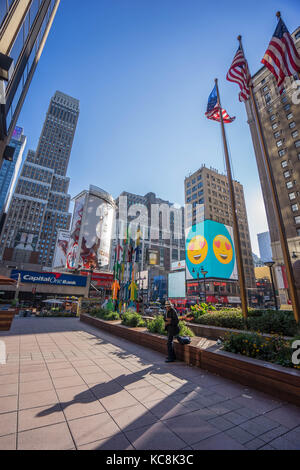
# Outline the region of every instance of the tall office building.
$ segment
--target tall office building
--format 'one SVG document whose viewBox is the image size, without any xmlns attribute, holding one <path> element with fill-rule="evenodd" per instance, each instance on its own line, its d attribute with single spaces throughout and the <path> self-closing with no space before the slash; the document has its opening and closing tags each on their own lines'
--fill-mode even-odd
<svg viewBox="0 0 300 470">
<path fill-rule="evenodd" d="M 206 220 L 212 220 L 223 224 L 232 227 L 233 223 L 230 201 L 228 181 L 227 176 L 219 173 L 216 169 L 207 168 L 204 164 L 200 169 L 191 175 L 185 178 L 185 202 L 189 205 L 186 214 L 186 227 L 189 227 L 199 222 Z M 238 181 L 233 182 L 235 192 L 238 220 L 240 233 L 242 253 L 245 275 L 246 286 L 250 296 L 250 290 L 256 288 L 252 252 L 247 215 L 243 187 Z"/>
<path fill-rule="evenodd" d="M 0 0 L 0 7 L 0 166 L 3 159 L 9 159 L 13 152 L 8 144 L 12 136 L 14 130 L 27 93 L 56 14 L 60 0 Z"/>
<path fill-rule="evenodd" d="M 260 257 L 263 262 L 267 262 L 272 261 L 272 254 L 271 243 L 270 234 L 269 232 L 265 232 L 257 235 L 259 247 L 260 255 Z"/>
<path fill-rule="evenodd" d="M 170 202 L 157 197 L 155 193 L 148 193 L 144 196 L 126 192 L 122 192 L 116 201 L 118 209 L 117 214 L 117 221 L 120 215 L 120 198 L 126 198 L 128 215 L 128 224 L 137 218 L 136 214 L 130 215 L 130 208 L 134 205 L 141 205 L 147 209 L 147 218 L 145 218 L 145 225 L 141 229 L 145 228 L 144 232 L 143 249 L 143 266 L 146 267 L 147 263 L 147 253 L 149 248 L 159 250 L 159 263 L 161 270 L 170 271 L 172 262 L 179 261 L 185 259 L 185 246 L 184 223 L 184 208 L 174 208 L 174 204 Z M 163 210 L 160 213 L 157 223 L 154 219 L 154 213 L 153 208 L 155 207 L 163 209 L 163 206 L 170 209 L 170 224 L 167 218 L 163 219 L 164 215 Z M 179 216 L 180 221 L 175 219 L 176 215 Z M 181 232 L 177 235 L 176 230 Z"/>
<path fill-rule="evenodd" d="M 29 150 L 11 202 L 1 236 L 0 247 L 0 256 L 6 261 L 37 263 L 51 268 L 53 260 L 58 229 L 69 229 L 71 216 L 69 212 L 70 197 L 68 193 L 69 179 L 66 175 L 74 137 L 79 114 L 79 101 L 62 93 L 57 91 L 51 100 L 36 152 Z"/>
<path fill-rule="evenodd" d="M 120 226 L 124 228 L 125 225 L 119 225 L 120 221 L 124 219 L 124 212 L 127 214 L 126 223 L 131 225 L 139 216 L 141 233 L 143 234 L 141 242 L 140 271 L 139 276 L 146 276 L 143 282 L 144 289 L 147 289 L 149 299 L 162 298 L 167 295 L 167 275 L 170 271 L 172 263 L 185 259 L 184 207 L 176 207 L 170 202 L 157 197 L 155 193 L 150 192 L 143 196 L 127 192 L 122 192 L 116 200 L 117 212 L 116 216 L 117 224 L 116 234 L 118 237 Z M 114 263 L 114 255 L 117 242 L 115 238 L 112 243 L 111 260 L 111 270 L 113 269 Z M 155 257 L 150 261 L 150 252 Z"/>
<path fill-rule="evenodd" d="M 280 96 L 274 77 L 266 67 L 262 67 L 252 78 L 266 143 L 277 190 L 290 253 L 300 257 L 300 110 L 298 94 L 293 86 L 294 78 L 286 78 L 284 93 Z M 249 103 L 246 106 L 258 168 L 269 227 L 273 259 L 279 269 L 285 269 L 275 214 L 270 188 L 254 119 Z M 288 301 L 286 283 L 284 288 L 279 288 L 281 303 L 285 305 Z M 296 47 L 300 52 L 300 26 L 292 34 Z M 278 283 L 283 286 L 283 282 Z"/>
<path fill-rule="evenodd" d="M 16 181 L 21 165 L 24 151 L 26 143 L 26 138 L 23 134 L 23 129 L 19 127 L 16 127 L 9 145 L 14 148 L 14 152 L 11 161 L 4 160 L 0 170 L 0 214 L 2 214 L 8 206 L 10 202 Z"/>
</svg>

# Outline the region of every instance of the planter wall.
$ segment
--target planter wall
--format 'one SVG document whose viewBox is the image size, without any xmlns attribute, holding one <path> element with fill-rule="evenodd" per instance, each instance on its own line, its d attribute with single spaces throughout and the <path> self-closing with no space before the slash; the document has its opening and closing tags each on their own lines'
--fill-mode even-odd
<svg viewBox="0 0 300 470">
<path fill-rule="evenodd" d="M 9 331 L 11 327 L 11 324 L 16 313 L 16 311 L 15 309 L 11 309 L 9 310 L 0 310 L 0 331 Z"/>
<path fill-rule="evenodd" d="M 174 345 L 177 358 L 187 363 L 235 381 L 244 385 L 250 387 L 260 390 L 282 400 L 290 402 L 300 406 L 300 372 L 296 370 L 287 368 L 223 351 L 216 346 L 204 349 L 198 346 L 199 338 L 192 338 L 192 344 L 183 346 L 174 341 Z M 149 332 L 144 328 L 129 328 L 120 324 L 120 321 L 112 322 L 108 322 L 86 315 L 81 315 L 80 320 L 86 323 L 115 335 L 165 354 L 167 351 L 167 338 L 160 335 L 156 335 Z"/>
</svg>

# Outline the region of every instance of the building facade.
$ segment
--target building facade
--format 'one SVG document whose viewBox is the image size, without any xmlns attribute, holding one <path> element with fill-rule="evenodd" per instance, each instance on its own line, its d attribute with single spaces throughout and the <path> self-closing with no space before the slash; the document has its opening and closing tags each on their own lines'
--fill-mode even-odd
<svg viewBox="0 0 300 470">
<path fill-rule="evenodd" d="M 0 0 L 0 7 L 0 163 L 12 153 L 8 144 L 11 138 L 26 96 L 55 17 L 60 1 L 61 0 Z"/>
<path fill-rule="evenodd" d="M 0 213 L 3 213 L 8 206 L 10 202 L 17 178 L 22 162 L 23 155 L 26 144 L 26 138 L 23 134 L 23 129 L 19 127 L 16 127 L 9 145 L 15 149 L 13 156 L 12 161 L 4 160 L 0 170 Z"/>
<path fill-rule="evenodd" d="M 226 176 L 220 173 L 215 169 L 203 165 L 200 169 L 185 178 L 185 183 L 186 223 L 187 228 L 205 220 L 211 220 L 232 227 L 233 223 L 229 192 L 228 180 Z M 237 181 L 233 182 L 234 188 L 241 242 L 242 254 L 244 266 L 246 286 L 249 300 L 256 287 L 252 252 L 243 186 Z M 233 281 L 221 286 L 222 293 L 226 295 L 226 289 L 229 289 L 227 296 L 235 295 L 238 292 L 236 282 Z M 220 291 L 219 283 L 216 281 L 206 287 L 211 293 Z M 197 289 L 195 282 L 194 288 Z"/>
<path fill-rule="evenodd" d="M 276 187 L 290 252 L 300 255 L 300 110 L 298 94 L 293 86 L 294 78 L 286 78 L 284 92 L 280 96 L 274 76 L 263 66 L 252 78 L 256 100 L 258 104 L 259 112 Z M 284 265 L 275 213 L 269 184 L 253 114 L 248 101 L 246 107 L 258 168 L 269 228 L 273 259 L 278 267 L 285 269 Z M 289 300 L 286 282 L 285 287 L 279 290 L 281 300 L 281 304 L 287 304 Z M 300 51 L 300 27 L 292 34 L 297 50 Z M 300 288 L 300 279 L 297 280 Z"/>
<path fill-rule="evenodd" d="M 170 202 L 157 197 L 155 193 L 148 193 L 143 196 L 127 192 L 122 192 L 116 200 L 117 211 L 116 216 L 116 232 L 117 238 L 120 234 L 120 226 L 122 226 L 122 220 L 126 219 L 125 225 L 126 227 L 131 224 L 139 218 L 139 225 L 142 233 L 141 246 L 141 256 L 139 270 L 140 280 L 144 279 L 143 283 L 144 291 L 147 290 L 148 300 L 158 298 L 164 298 L 167 294 L 167 276 L 171 269 L 171 264 L 185 259 L 184 207 L 176 207 Z M 114 238 L 112 246 L 111 269 L 113 269 L 115 248 L 118 241 Z M 149 258 L 154 259 L 153 265 Z"/>
<path fill-rule="evenodd" d="M 264 262 L 272 261 L 272 255 L 271 242 L 270 233 L 269 232 L 265 232 L 257 235 L 259 247 L 260 255 L 261 260 Z"/>
<path fill-rule="evenodd" d="M 79 114 L 79 101 L 63 93 L 57 91 L 51 100 L 43 128 L 36 151 L 29 150 L 13 195 L 2 232 L 0 243 L 0 255 L 4 261 L 23 261 L 48 267 L 52 266 L 57 236 L 59 228 L 69 230 L 71 215 L 69 211 L 70 197 L 68 193 L 69 179 L 66 175 Z"/>
</svg>

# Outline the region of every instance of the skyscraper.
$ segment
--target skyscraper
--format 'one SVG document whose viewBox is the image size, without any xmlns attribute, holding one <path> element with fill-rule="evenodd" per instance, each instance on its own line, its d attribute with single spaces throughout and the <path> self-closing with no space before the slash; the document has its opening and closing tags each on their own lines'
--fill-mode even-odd
<svg viewBox="0 0 300 470">
<path fill-rule="evenodd" d="M 56 14 L 60 0 L 0 0 L 0 7 L 0 163 L 11 153 L 8 145 L 15 127 L 27 93 Z"/>
<path fill-rule="evenodd" d="M 260 255 L 260 257 L 263 262 L 267 262 L 272 261 L 272 256 L 271 243 L 270 234 L 269 232 L 265 232 L 257 235 L 259 247 Z"/>
<path fill-rule="evenodd" d="M 4 160 L 0 170 L 0 215 L 9 204 L 14 188 L 15 183 L 21 166 L 23 154 L 25 147 L 27 138 L 23 134 L 23 129 L 19 127 L 16 127 L 13 134 L 12 138 L 10 142 L 10 147 L 14 148 L 14 152 L 13 157 L 11 161 Z"/>
<path fill-rule="evenodd" d="M 262 67 L 252 78 L 255 94 L 264 133 L 266 145 L 270 160 L 279 199 L 280 206 L 288 243 L 290 254 L 296 253 L 300 257 L 300 107 L 297 99 L 298 94 L 293 86 L 294 78 L 286 78 L 284 91 L 282 95 L 279 94 L 278 88 L 274 77 L 266 67 Z M 263 195 L 270 234 L 273 259 L 279 269 L 285 269 L 277 224 L 277 220 L 274 209 L 272 197 L 256 127 L 251 108 L 247 102 L 246 107 L 258 168 Z M 292 34 L 297 50 L 300 51 L 300 26 Z M 282 304 L 286 304 L 288 300 L 288 291 L 279 287 L 279 291 Z M 300 277 L 297 282 L 300 283 Z"/>
<path fill-rule="evenodd" d="M 231 209 L 227 176 L 220 174 L 216 169 L 208 168 L 203 165 L 200 169 L 185 179 L 185 202 L 190 205 L 186 213 L 186 226 L 188 227 L 205 220 L 211 220 L 232 227 L 233 223 Z M 243 187 L 238 181 L 233 181 L 235 194 L 241 242 L 246 284 L 248 292 L 255 288 L 255 281 L 253 260 L 246 207 L 245 203 Z"/>
<path fill-rule="evenodd" d="M 36 152 L 29 150 L 11 202 L 1 236 L 0 247 L 0 255 L 4 260 L 19 261 L 37 263 L 51 268 L 55 249 L 55 245 L 58 229 L 69 229 L 71 216 L 69 212 L 70 197 L 68 193 L 69 179 L 66 175 L 79 114 L 79 101 L 58 91 L 51 100 Z"/>
</svg>

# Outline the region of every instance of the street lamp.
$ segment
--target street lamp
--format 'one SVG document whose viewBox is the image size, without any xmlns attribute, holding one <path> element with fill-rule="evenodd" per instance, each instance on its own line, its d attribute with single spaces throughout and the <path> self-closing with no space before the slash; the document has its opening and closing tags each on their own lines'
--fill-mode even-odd
<svg viewBox="0 0 300 470">
<path fill-rule="evenodd" d="M 275 306 L 276 310 L 278 310 L 278 306 L 276 294 L 275 288 L 273 275 L 272 268 L 275 263 L 276 262 L 271 261 L 263 263 L 268 267 L 269 267 L 271 279 L 273 291 L 274 300 L 275 302 Z"/>
<path fill-rule="evenodd" d="M 193 270 L 192 272 L 195 274 L 196 272 L 197 276 L 198 284 L 198 289 L 199 301 L 201 304 L 201 298 L 200 283 L 199 272 L 194 269 Z"/>
<path fill-rule="evenodd" d="M 207 303 L 206 290 L 206 276 L 208 273 L 208 271 L 205 271 L 202 265 L 201 270 L 201 272 L 204 278 L 204 287 L 205 299 L 205 303 Z"/>
</svg>

